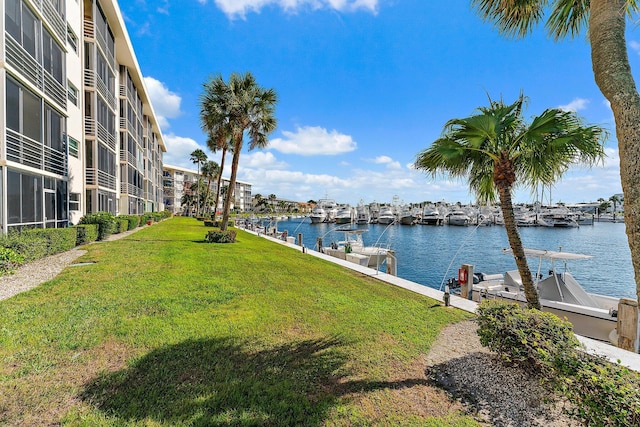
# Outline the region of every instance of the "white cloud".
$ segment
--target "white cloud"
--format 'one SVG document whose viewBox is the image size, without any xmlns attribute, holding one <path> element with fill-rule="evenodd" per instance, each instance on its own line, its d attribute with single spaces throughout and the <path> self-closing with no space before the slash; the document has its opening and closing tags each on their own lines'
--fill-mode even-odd
<svg viewBox="0 0 640 427">
<path fill-rule="evenodd" d="M 358 146 L 351 136 L 338 133 L 335 129 L 330 132 L 323 128 L 306 126 L 308 127 L 297 128 L 297 132 L 283 131 L 284 138 L 277 138 L 270 141 L 270 147 L 283 153 L 290 154 L 297 154 L 305 156 L 318 155 L 335 155 L 354 151 Z"/>
<path fill-rule="evenodd" d="M 176 118 L 181 115 L 180 107 L 181 101 L 181 97 L 167 88 L 165 84 L 152 77 L 144 77 L 144 81 L 155 113 L 157 117 L 159 124 L 162 129 L 168 129 L 170 126 L 167 119 Z"/>
<path fill-rule="evenodd" d="M 167 151 L 163 156 L 163 163 L 171 165 L 195 170 L 196 166 L 190 161 L 190 156 L 193 151 L 197 149 L 205 149 L 191 138 L 182 137 L 171 134 L 164 134 L 163 136 Z"/>
<path fill-rule="evenodd" d="M 557 107 L 560 109 L 566 111 L 576 112 L 582 110 L 586 109 L 590 101 L 586 99 L 582 98 L 575 98 L 569 103 L 565 105 L 561 105 Z"/>
<path fill-rule="evenodd" d="M 270 152 L 259 151 L 261 152 L 255 152 L 248 154 L 241 154 L 240 163 L 242 167 L 251 168 L 285 169 L 288 167 L 287 162 L 278 161 L 274 155 Z"/>
<path fill-rule="evenodd" d="M 640 54 L 640 43 L 637 42 L 632 40 L 632 41 L 629 42 L 629 47 L 638 54 Z"/>
<path fill-rule="evenodd" d="M 387 168 L 392 169 L 402 169 L 400 162 L 396 161 L 394 161 L 391 157 L 383 155 L 381 155 L 371 160 L 373 163 L 378 164 L 383 164 L 387 166 Z"/>
<path fill-rule="evenodd" d="M 322 9 L 331 9 L 343 12 L 351 12 L 362 9 L 373 13 L 377 12 L 379 0 L 214 0 L 215 5 L 225 13 L 231 19 L 238 17 L 244 19 L 247 13 L 252 12 L 259 13 L 264 7 L 271 6 L 277 6 L 288 12 L 293 13 L 304 7 L 308 7 L 313 10 Z M 206 4 L 207 0 L 198 0 L 202 4 Z"/>
</svg>

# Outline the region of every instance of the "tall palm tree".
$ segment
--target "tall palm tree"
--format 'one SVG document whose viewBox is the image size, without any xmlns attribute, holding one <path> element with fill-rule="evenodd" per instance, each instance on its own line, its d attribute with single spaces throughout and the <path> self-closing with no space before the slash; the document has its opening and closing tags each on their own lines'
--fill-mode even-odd
<svg viewBox="0 0 640 427">
<path fill-rule="evenodd" d="M 226 155 L 228 151 L 232 150 L 231 141 L 231 131 L 228 126 L 219 126 L 209 125 L 206 120 L 206 117 L 202 117 L 203 129 L 210 134 L 207 140 L 207 147 L 214 153 L 221 151 L 220 175 L 218 174 L 215 203 L 215 209 L 216 213 L 219 202 L 222 175 L 225 165 Z"/>
<path fill-rule="evenodd" d="M 201 111 L 200 115 L 203 127 L 207 129 L 211 135 L 218 135 L 225 132 L 230 133 L 230 140 L 233 151 L 232 167 L 229 185 L 231 189 L 235 188 L 239 157 L 242 149 L 245 132 L 249 135 L 249 150 L 258 147 L 262 148 L 268 145 L 267 136 L 276 128 L 275 107 L 277 97 L 274 89 L 265 89 L 259 86 L 251 72 L 243 75 L 232 73 L 229 78 L 229 83 L 225 82 L 221 75 L 214 77 L 204 84 L 204 91 L 200 98 Z M 228 191 L 225 197 L 221 230 L 227 227 L 233 191 Z"/>
<path fill-rule="evenodd" d="M 200 168 L 201 164 L 207 160 L 207 156 L 205 152 L 200 149 L 195 149 L 190 155 L 190 159 L 192 162 L 197 164 L 198 170 L 198 177 L 197 175 L 198 184 L 196 188 L 197 191 L 196 196 L 197 205 L 196 210 L 196 216 L 200 216 L 199 190 L 200 185 Z"/>
<path fill-rule="evenodd" d="M 467 177 L 471 191 L 483 202 L 494 202 L 498 196 L 503 214 L 506 232 L 523 284 L 526 298 L 530 307 L 540 309 L 540 304 L 516 224 L 512 200 L 512 191 L 517 185 L 535 189 L 538 184 L 549 185 L 557 181 L 572 163 L 580 162 L 591 166 L 604 158 L 603 140 L 606 132 L 597 126 L 584 126 L 575 113 L 554 109 L 548 109 L 527 124 L 523 117 L 523 109 L 526 99 L 522 94 L 513 104 L 507 105 L 502 101 L 490 101 L 489 107 L 480 107 L 477 114 L 466 118 L 449 120 L 445 125 L 443 135 L 429 147 L 418 154 L 415 166 L 435 176 L 440 173 L 459 178 Z"/>
<path fill-rule="evenodd" d="M 625 33 L 627 19 L 635 19 L 634 14 L 640 10 L 640 3 L 636 0 L 539 0 L 517 1 L 491 0 L 470 0 L 486 21 L 494 22 L 499 31 L 509 36 L 524 37 L 544 18 L 546 9 L 550 12 L 546 24 L 549 34 L 557 40 L 568 36 L 575 37 L 585 30 L 588 34 L 591 48 L 592 67 L 596 83 L 605 97 L 610 102 L 615 120 L 620 160 L 621 181 L 626 205 L 631 207 L 625 211 L 626 231 L 634 269 L 637 295 L 640 302 L 640 170 L 637 166 L 640 162 L 640 106 L 640 97 L 629 64 Z"/>
<path fill-rule="evenodd" d="M 221 174 L 221 169 L 217 162 L 209 160 L 205 162 L 202 166 L 202 172 L 203 176 L 207 179 L 206 194 L 204 199 L 206 207 L 210 206 L 210 202 L 209 198 L 210 194 L 211 182 L 214 179 L 218 178 Z M 214 216 L 215 212 L 217 205 L 214 209 Z"/>
</svg>

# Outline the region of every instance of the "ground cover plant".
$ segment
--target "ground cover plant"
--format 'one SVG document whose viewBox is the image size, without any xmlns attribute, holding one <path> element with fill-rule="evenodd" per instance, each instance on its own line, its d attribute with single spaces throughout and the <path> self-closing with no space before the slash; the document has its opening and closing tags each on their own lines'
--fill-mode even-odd
<svg viewBox="0 0 640 427">
<path fill-rule="evenodd" d="M 359 275 L 313 257 L 238 230 L 236 244 L 205 243 L 203 224 L 192 218 L 176 217 L 142 229 L 120 240 L 84 246 L 88 253 L 50 282 L 0 303 L 0 425 L 119 425 L 130 426 L 217 425 L 395 425 L 474 426 L 479 425 L 442 391 L 431 387 L 425 376 L 424 356 L 445 324 L 470 317 L 469 315 L 407 291 Z"/>
</svg>

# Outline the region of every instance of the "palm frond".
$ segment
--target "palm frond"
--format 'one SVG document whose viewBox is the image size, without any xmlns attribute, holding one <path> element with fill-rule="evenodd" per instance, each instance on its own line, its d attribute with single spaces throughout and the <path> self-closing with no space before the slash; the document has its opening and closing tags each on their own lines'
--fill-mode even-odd
<svg viewBox="0 0 640 427">
<path fill-rule="evenodd" d="M 580 32 L 588 27 L 589 10 L 590 0 L 555 0 L 548 19 L 546 25 L 549 34 L 557 41 L 567 36 L 576 37 Z"/>
<path fill-rule="evenodd" d="M 493 22 L 499 32 L 508 36 L 521 38 L 529 34 L 532 30 L 542 19 L 544 14 L 544 10 L 548 2 L 547 0 L 472 0 L 471 5 L 476 9 L 483 20 Z"/>
</svg>

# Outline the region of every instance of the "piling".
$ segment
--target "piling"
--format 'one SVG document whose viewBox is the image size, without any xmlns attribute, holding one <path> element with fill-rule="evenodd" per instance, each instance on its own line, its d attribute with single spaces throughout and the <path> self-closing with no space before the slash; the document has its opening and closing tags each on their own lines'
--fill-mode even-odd
<svg viewBox="0 0 640 427">
<path fill-rule="evenodd" d="M 386 273 L 395 276 L 397 276 L 397 266 L 395 254 L 395 251 L 391 250 L 387 250 L 386 263 Z"/>
<path fill-rule="evenodd" d="M 474 266 L 470 264 L 462 264 L 461 269 L 466 271 L 466 283 L 460 283 L 461 289 L 461 297 L 467 299 L 472 300 L 473 280 L 473 276 Z"/>
<path fill-rule="evenodd" d="M 302 233 L 298 233 L 298 234 L 297 238 L 298 246 L 303 246 L 303 235 Z"/>
<path fill-rule="evenodd" d="M 634 300 L 626 298 L 620 298 L 618 305 L 617 330 L 618 347 L 629 351 L 638 352 L 638 303 Z"/>
</svg>

